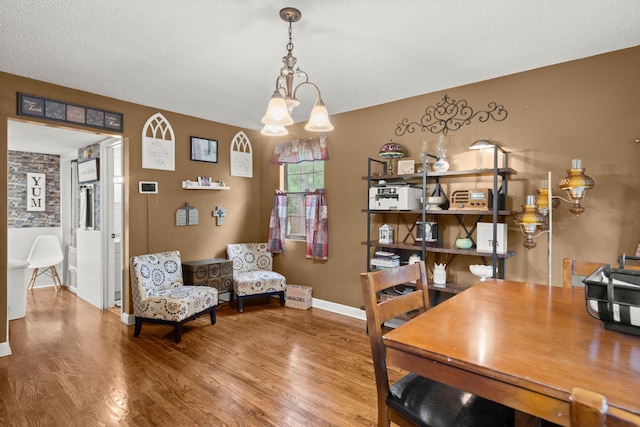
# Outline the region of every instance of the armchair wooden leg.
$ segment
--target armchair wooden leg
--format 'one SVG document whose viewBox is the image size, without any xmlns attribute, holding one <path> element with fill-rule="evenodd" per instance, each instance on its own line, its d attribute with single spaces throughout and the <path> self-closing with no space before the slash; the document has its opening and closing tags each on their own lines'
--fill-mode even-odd
<svg viewBox="0 0 640 427">
<path fill-rule="evenodd" d="M 210 313 L 211 324 L 214 325 L 216 322 L 216 308 L 214 307 L 212 311 Z"/>
<path fill-rule="evenodd" d="M 141 331 L 142 321 L 142 319 L 137 317 L 135 318 L 134 337 L 138 337 Z"/>
<path fill-rule="evenodd" d="M 242 297 L 238 296 L 237 300 L 238 306 L 238 312 L 242 313 L 243 311 L 243 307 L 244 297 Z"/>
<path fill-rule="evenodd" d="M 283 307 L 285 304 L 285 293 L 286 292 L 282 291 L 278 293 L 279 295 L 280 302 L 280 306 Z"/>
<path fill-rule="evenodd" d="M 181 342 L 181 338 L 183 326 L 182 323 L 176 323 L 175 328 L 174 326 L 175 340 L 176 343 L 180 343 Z"/>
</svg>

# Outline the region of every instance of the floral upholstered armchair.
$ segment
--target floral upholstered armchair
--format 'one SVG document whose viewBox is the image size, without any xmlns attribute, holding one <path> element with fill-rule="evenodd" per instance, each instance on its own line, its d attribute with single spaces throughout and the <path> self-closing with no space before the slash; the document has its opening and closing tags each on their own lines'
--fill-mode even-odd
<svg viewBox="0 0 640 427">
<path fill-rule="evenodd" d="M 243 312 L 244 298 L 278 295 L 280 299 L 280 305 L 284 307 L 286 284 L 286 279 L 282 274 L 272 271 L 272 254 L 269 252 L 267 243 L 247 243 L 243 244 L 227 244 L 227 258 L 233 261 L 233 280 L 234 292 L 238 301 L 238 312 Z"/>
<path fill-rule="evenodd" d="M 143 322 L 169 324 L 174 326 L 175 342 L 180 343 L 183 324 L 201 315 L 210 314 L 211 324 L 216 323 L 216 310 L 218 302 L 218 292 L 216 288 L 204 286 L 183 286 L 182 267 L 179 250 L 131 257 L 130 264 L 132 295 L 134 306 L 135 322 L 134 337 L 139 336 Z"/>
</svg>

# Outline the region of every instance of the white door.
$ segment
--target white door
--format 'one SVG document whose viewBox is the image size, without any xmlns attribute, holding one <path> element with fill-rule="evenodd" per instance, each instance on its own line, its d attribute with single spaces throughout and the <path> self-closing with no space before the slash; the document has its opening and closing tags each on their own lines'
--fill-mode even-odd
<svg viewBox="0 0 640 427">
<path fill-rule="evenodd" d="M 122 138 L 113 138 L 101 143 L 101 171 L 102 193 L 101 214 L 104 219 L 102 223 L 103 261 L 107 264 L 103 266 L 103 308 L 121 307 L 123 275 L 122 227 L 123 221 L 122 142 Z"/>
</svg>

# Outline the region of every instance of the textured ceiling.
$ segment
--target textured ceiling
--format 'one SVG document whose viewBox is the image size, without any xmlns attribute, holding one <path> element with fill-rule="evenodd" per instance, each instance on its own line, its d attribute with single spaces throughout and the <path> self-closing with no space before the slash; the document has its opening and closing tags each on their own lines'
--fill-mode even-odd
<svg viewBox="0 0 640 427">
<path fill-rule="evenodd" d="M 287 41 L 287 25 L 277 14 L 282 7 L 291 6 L 301 9 L 303 18 L 293 25 L 294 53 L 301 67 L 319 87 L 331 115 L 615 50 L 640 45 L 640 0 L 483 0 L 351 0 L 347 1 L 183 0 L 4 0 L 0 10 L 0 70 L 110 97 L 250 129 L 257 129 L 273 89 Z M 313 96 L 311 89 L 302 90 L 303 105 L 294 112 L 296 122 L 306 119 Z"/>
</svg>

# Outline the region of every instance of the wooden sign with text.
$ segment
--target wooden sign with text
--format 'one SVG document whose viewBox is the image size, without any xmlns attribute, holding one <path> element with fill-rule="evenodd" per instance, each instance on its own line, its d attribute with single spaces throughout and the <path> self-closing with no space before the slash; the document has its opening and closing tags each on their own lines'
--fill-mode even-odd
<svg viewBox="0 0 640 427">
<path fill-rule="evenodd" d="M 46 120 L 56 121 L 119 132 L 123 132 L 123 114 L 90 107 L 82 106 L 44 98 L 18 92 L 18 98 L 17 115 L 39 118 Z"/>
<path fill-rule="evenodd" d="M 27 173 L 27 211 L 46 211 L 46 205 L 45 194 L 46 192 L 46 175 L 41 173 Z"/>
</svg>

